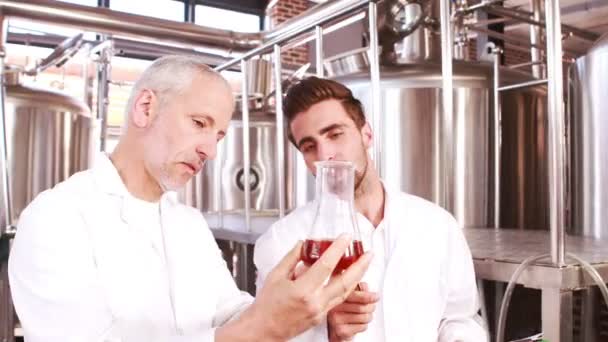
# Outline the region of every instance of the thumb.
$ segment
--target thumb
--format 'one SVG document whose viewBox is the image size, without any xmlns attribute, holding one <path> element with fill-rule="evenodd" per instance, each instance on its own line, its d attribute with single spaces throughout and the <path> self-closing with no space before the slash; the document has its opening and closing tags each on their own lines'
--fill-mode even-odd
<svg viewBox="0 0 608 342">
<path fill-rule="evenodd" d="M 290 279 L 295 274 L 294 270 L 299 261 L 301 257 L 302 241 L 298 241 L 292 249 L 279 263 L 271 272 L 267 278 L 275 280 L 278 278 L 283 279 Z"/>
</svg>

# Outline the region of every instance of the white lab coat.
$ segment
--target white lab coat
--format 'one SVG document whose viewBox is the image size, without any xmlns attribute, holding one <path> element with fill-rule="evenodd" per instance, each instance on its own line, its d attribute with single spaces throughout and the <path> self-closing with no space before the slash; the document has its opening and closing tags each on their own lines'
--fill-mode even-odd
<svg viewBox="0 0 608 342">
<path fill-rule="evenodd" d="M 174 193 L 165 193 L 160 200 L 160 218 L 164 239 L 164 253 L 160 253 L 141 234 L 132 223 L 138 221 L 129 209 L 133 201 L 111 161 L 105 155 L 101 155 L 92 169 L 76 174 L 65 181 L 39 195 L 22 213 L 9 259 L 9 276 L 14 303 L 28 342 L 83 341 L 197 342 L 214 341 L 215 328 L 235 317 L 252 302 L 252 297 L 238 290 L 226 267 L 216 243 L 201 213 L 194 209 L 178 203 Z"/>
<path fill-rule="evenodd" d="M 379 322 L 384 328 L 385 341 L 412 342 L 478 342 L 487 341 L 486 333 L 477 320 L 478 297 L 471 255 L 463 235 L 452 215 L 441 208 L 423 199 L 400 192 L 387 191 L 384 223 L 384 251 L 385 261 L 378 264 L 384 268 L 384 278 L 379 292 L 380 296 L 383 322 Z M 314 218 L 316 208 L 313 202 L 295 210 L 283 219 L 277 222 L 256 242 L 254 259 L 258 270 L 258 286 L 262 286 L 269 272 L 298 240 L 305 240 Z M 327 341 L 327 331 L 325 322 L 297 337 L 294 341 Z M 369 342 L 379 342 L 383 337 L 369 337 Z M 356 342 L 368 341 L 359 335 L 354 337 Z"/>
</svg>

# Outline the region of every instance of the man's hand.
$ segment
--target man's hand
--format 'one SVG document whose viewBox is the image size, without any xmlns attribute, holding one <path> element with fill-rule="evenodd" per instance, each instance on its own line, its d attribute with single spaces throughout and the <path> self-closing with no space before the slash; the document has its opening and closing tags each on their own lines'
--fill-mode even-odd
<svg viewBox="0 0 608 342">
<path fill-rule="evenodd" d="M 328 330 L 330 342 L 350 341 L 358 333 L 365 331 L 369 323 L 372 319 L 376 304 L 379 299 L 378 293 L 370 292 L 366 283 L 360 283 L 358 289 L 352 292 L 345 302 L 332 309 L 328 314 Z"/>
<path fill-rule="evenodd" d="M 295 267 L 300 260 L 302 242 L 300 242 L 290 251 L 267 277 L 264 287 L 258 291 L 258 295 L 251 307 L 244 312 L 238 320 L 232 322 L 217 330 L 216 335 L 216 341 L 237 341 L 238 331 L 245 331 L 248 340 L 258 338 L 265 341 L 285 341 L 320 323 L 328 311 L 344 301 L 354 289 L 366 271 L 372 257 L 371 253 L 366 253 L 341 274 L 330 278 L 335 267 L 345 252 L 351 241 L 350 237 L 341 236 L 324 252 L 321 258 L 294 280 Z"/>
</svg>

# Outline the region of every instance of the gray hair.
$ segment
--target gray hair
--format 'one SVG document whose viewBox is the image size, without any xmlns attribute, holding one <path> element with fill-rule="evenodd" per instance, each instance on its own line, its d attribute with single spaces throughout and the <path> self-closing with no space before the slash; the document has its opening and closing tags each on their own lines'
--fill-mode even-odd
<svg viewBox="0 0 608 342">
<path fill-rule="evenodd" d="M 218 73 L 205 64 L 203 59 L 197 56 L 175 55 L 168 55 L 155 60 L 140 76 L 132 88 L 125 110 L 125 119 L 123 125 L 123 132 L 128 125 L 129 114 L 132 110 L 138 95 L 142 90 L 147 89 L 154 91 L 159 101 L 160 108 L 173 96 L 183 93 L 192 83 L 197 76 L 206 76 L 215 78 L 224 82 L 229 89 L 229 83 Z"/>
</svg>

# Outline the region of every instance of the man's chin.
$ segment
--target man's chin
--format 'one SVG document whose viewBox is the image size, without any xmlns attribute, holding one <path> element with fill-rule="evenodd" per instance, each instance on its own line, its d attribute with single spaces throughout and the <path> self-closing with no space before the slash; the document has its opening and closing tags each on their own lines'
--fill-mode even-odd
<svg viewBox="0 0 608 342">
<path fill-rule="evenodd" d="M 188 178 L 183 177 L 186 179 L 174 180 L 170 180 L 163 182 L 161 186 L 165 192 L 168 191 L 178 191 L 185 187 L 192 177 L 186 177 Z"/>
</svg>

